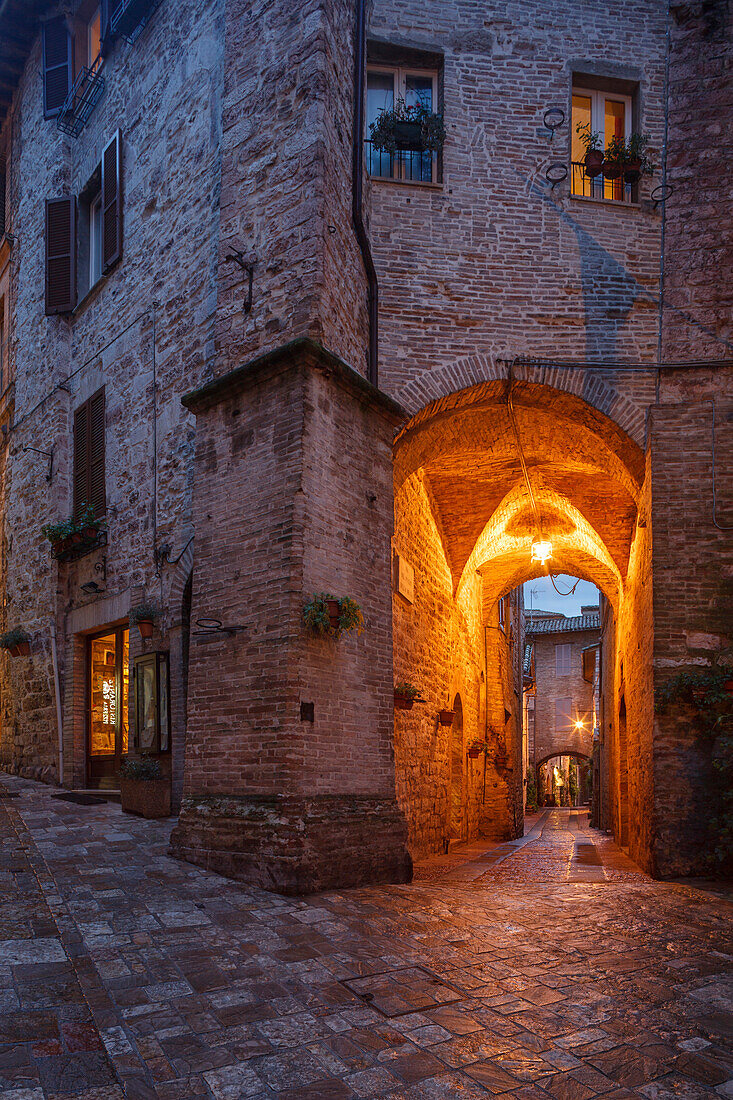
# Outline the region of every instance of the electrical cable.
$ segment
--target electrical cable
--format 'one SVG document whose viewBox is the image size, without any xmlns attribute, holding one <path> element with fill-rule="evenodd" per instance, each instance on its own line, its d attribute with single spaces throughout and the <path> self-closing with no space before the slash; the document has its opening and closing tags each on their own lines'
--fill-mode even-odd
<svg viewBox="0 0 733 1100">
<path fill-rule="evenodd" d="M 564 597 L 571 596 L 574 594 L 580 579 L 581 578 L 576 579 L 575 583 L 568 592 L 564 592 L 559 588 L 557 586 L 555 582 L 555 577 L 559 577 L 559 574 L 553 574 L 550 572 L 549 574 L 553 587 L 558 594 Z"/>
</svg>

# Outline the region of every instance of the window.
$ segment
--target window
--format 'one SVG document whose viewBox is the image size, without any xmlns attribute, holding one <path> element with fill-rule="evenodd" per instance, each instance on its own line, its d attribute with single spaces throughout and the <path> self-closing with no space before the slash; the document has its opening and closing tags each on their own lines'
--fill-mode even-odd
<svg viewBox="0 0 733 1100">
<path fill-rule="evenodd" d="M 572 648 L 570 644 L 555 645 L 556 675 L 567 675 L 571 673 Z"/>
<path fill-rule="evenodd" d="M 436 70 L 414 70 L 382 66 L 367 69 L 366 131 L 365 139 L 367 171 L 374 177 L 416 182 L 438 182 L 438 157 L 436 152 L 399 150 L 394 154 L 374 150 L 370 137 L 370 125 L 377 121 L 380 111 L 393 109 L 398 100 L 402 98 L 407 106 L 423 106 L 433 112 L 437 111 L 438 95 L 438 75 Z"/>
<path fill-rule="evenodd" d="M 498 618 L 499 626 L 502 630 L 506 630 L 507 621 L 507 597 L 502 597 L 498 602 Z"/>
<path fill-rule="evenodd" d="M 606 180 L 601 173 L 593 179 L 586 174 L 584 161 L 585 149 L 577 133 L 577 125 L 589 125 L 591 130 L 599 133 L 604 150 L 612 138 L 628 139 L 632 132 L 631 110 L 632 106 L 631 96 L 574 86 L 572 96 L 571 155 L 572 195 L 619 201 L 631 199 L 631 187 L 626 185 L 622 178 L 615 180 Z"/>
<path fill-rule="evenodd" d="M 77 515 L 88 503 L 92 507 L 95 517 L 100 518 L 106 513 L 105 466 L 105 392 L 103 387 L 75 411 L 73 429 L 74 439 L 73 484 L 74 511 Z"/>
<path fill-rule="evenodd" d="M 57 116 L 68 96 L 73 82 L 72 70 L 73 64 L 73 41 L 69 25 L 65 16 L 58 16 L 44 22 L 42 31 L 43 45 L 43 69 L 44 117 L 49 118 Z"/>
<path fill-rule="evenodd" d="M 144 655 L 135 659 L 133 672 L 134 682 L 135 734 L 135 747 L 139 753 L 162 753 L 170 750 L 169 664 L 167 652 L 157 652 Z"/>
<path fill-rule="evenodd" d="M 80 195 L 46 200 L 46 315 L 72 312 L 79 300 L 115 265 L 122 255 L 122 211 L 121 136 L 119 131 L 105 148 L 100 162 Z"/>
<path fill-rule="evenodd" d="M 558 698 L 555 702 L 555 731 L 568 731 L 573 724 L 572 717 L 572 698 Z"/>
</svg>

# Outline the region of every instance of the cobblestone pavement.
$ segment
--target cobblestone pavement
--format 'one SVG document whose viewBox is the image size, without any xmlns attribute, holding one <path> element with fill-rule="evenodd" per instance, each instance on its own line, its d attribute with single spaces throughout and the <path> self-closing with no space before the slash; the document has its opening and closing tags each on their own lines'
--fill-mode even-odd
<svg viewBox="0 0 733 1100">
<path fill-rule="evenodd" d="M 416 883 L 290 899 L 248 888 L 166 857 L 171 822 L 146 822 L 123 814 L 115 804 L 75 805 L 38 784 L 3 776 L 0 809 L 2 903 L 0 910 L 0 1094 L 4 1100 L 120 1099 L 335 1100 L 349 1097 L 433 1100 L 498 1096 L 537 1100 L 582 1100 L 596 1096 L 733 1100 L 731 905 L 724 892 L 650 881 L 607 839 L 588 829 L 585 814 L 552 810 L 532 821 L 524 841 L 492 846 L 470 845 L 417 867 Z"/>
</svg>

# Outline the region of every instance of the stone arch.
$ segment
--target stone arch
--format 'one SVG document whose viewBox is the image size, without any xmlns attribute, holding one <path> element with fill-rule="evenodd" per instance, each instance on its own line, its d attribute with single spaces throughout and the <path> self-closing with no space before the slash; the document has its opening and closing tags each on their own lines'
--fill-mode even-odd
<svg viewBox="0 0 733 1100">
<path fill-rule="evenodd" d="M 184 592 L 192 573 L 194 562 L 194 540 L 191 538 L 173 567 L 169 582 L 170 602 L 171 607 L 180 608 L 183 600 Z"/>
<path fill-rule="evenodd" d="M 578 751 L 577 748 L 572 748 L 567 746 L 542 755 L 540 759 L 536 761 L 536 768 L 539 769 L 542 765 L 546 763 L 552 758 L 564 756 L 574 757 L 581 759 L 590 763 L 593 757 L 589 754 Z"/>
<path fill-rule="evenodd" d="M 587 371 L 522 363 L 513 369 L 514 376 L 524 382 L 549 388 L 578 398 L 614 422 L 641 447 L 644 442 L 646 408 L 654 399 L 654 375 L 651 369 L 648 374 L 627 374 L 619 370 Z M 413 417 L 428 409 L 451 408 L 457 395 L 468 390 L 492 389 L 497 386 L 507 387 L 511 356 L 493 356 L 489 354 L 478 354 L 461 358 L 453 363 L 422 374 L 397 391 L 394 396 Z"/>
</svg>

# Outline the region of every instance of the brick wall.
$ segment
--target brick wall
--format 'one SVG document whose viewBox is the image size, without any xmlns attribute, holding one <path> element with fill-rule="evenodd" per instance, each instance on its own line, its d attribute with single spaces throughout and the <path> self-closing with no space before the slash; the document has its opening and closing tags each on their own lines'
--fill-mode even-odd
<svg viewBox="0 0 733 1100">
<path fill-rule="evenodd" d="M 598 631 L 578 631 L 553 634 L 527 634 L 534 644 L 536 688 L 535 711 L 535 763 L 539 764 L 548 757 L 577 753 L 586 757 L 591 755 L 592 741 L 593 685 L 583 678 L 582 650 L 598 640 Z M 558 698 L 571 698 L 573 723 L 557 728 L 555 704 Z M 570 673 L 559 675 L 556 670 L 556 645 L 569 645 L 571 649 Z M 584 721 L 583 730 L 577 730 L 573 724 L 576 717 Z"/>
</svg>

